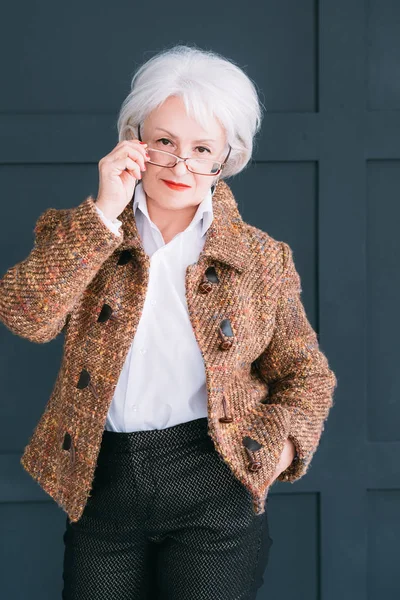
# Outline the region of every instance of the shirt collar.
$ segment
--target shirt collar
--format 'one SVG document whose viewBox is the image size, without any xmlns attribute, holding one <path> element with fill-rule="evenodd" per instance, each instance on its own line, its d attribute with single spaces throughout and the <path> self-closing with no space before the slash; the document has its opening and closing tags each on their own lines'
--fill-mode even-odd
<svg viewBox="0 0 400 600">
<path fill-rule="evenodd" d="M 211 224 L 213 220 L 212 189 L 213 188 L 208 190 L 206 196 L 198 206 L 197 210 L 188 228 L 189 229 L 194 228 L 199 221 L 202 221 L 201 226 L 202 236 L 204 236 Z M 151 222 L 147 207 L 147 202 L 146 195 L 143 189 L 142 183 L 140 180 L 136 185 L 134 192 L 133 212 L 135 216 L 138 207 L 151 224 Z"/>
</svg>

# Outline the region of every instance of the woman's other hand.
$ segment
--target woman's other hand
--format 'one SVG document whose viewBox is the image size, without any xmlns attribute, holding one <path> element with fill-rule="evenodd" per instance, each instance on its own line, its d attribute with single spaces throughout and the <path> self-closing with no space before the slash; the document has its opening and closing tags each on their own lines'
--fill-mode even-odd
<svg viewBox="0 0 400 600">
<path fill-rule="evenodd" d="M 296 453 L 296 449 L 293 442 L 288 438 L 285 443 L 280 459 L 276 467 L 275 472 L 271 480 L 269 485 L 271 485 L 280 474 L 290 466 Z"/>
<path fill-rule="evenodd" d="M 136 183 L 141 177 L 141 171 L 146 170 L 145 164 L 149 159 L 146 150 L 147 144 L 141 143 L 138 139 L 120 141 L 113 150 L 99 161 L 99 187 L 96 204 L 109 219 L 114 220 L 121 214 L 131 199 Z"/>
</svg>

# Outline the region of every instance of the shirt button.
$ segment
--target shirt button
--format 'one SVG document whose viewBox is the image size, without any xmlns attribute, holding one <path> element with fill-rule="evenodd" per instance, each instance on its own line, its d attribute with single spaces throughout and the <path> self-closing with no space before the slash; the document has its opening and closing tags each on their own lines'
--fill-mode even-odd
<svg viewBox="0 0 400 600">
<path fill-rule="evenodd" d="M 157 302 L 154 298 L 152 301 L 151 299 L 151 303 L 153 306 L 157 304 Z"/>
<path fill-rule="evenodd" d="M 137 405 L 133 404 L 132 403 L 131 407 L 133 411 L 137 411 L 138 409 Z"/>
<path fill-rule="evenodd" d="M 139 350 L 140 354 L 145 354 L 147 352 L 146 348 L 142 348 Z"/>
</svg>

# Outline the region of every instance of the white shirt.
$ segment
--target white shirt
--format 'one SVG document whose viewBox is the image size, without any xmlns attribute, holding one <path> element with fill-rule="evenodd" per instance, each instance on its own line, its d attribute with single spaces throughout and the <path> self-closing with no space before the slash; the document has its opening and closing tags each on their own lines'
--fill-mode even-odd
<svg viewBox="0 0 400 600">
<path fill-rule="evenodd" d="M 207 416 L 207 394 L 204 361 L 194 335 L 188 313 L 185 292 L 185 275 L 187 266 L 196 262 L 204 245 L 206 233 L 213 219 L 212 194 L 211 189 L 199 205 L 190 225 L 166 244 L 158 227 L 151 221 L 147 208 L 147 200 L 141 182 L 137 182 L 134 194 L 133 210 L 144 250 L 150 257 L 149 283 L 142 313 L 137 330 L 123 366 L 108 412 L 105 428 L 112 431 L 127 432 L 139 430 L 162 429 L 180 423 Z M 122 223 L 117 219 L 110 221 L 96 205 L 98 212 L 103 221 L 111 230 L 120 235 L 118 229 Z"/>
</svg>

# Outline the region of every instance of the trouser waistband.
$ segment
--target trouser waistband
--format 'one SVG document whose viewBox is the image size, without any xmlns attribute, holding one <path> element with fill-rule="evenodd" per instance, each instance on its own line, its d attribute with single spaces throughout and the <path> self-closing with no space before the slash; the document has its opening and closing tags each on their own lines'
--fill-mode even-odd
<svg viewBox="0 0 400 600">
<path fill-rule="evenodd" d="M 160 450 L 178 446 L 202 438 L 208 437 L 208 417 L 204 417 L 182 423 L 162 429 L 142 430 L 127 432 L 117 432 L 104 430 L 102 440 L 101 448 L 109 452 L 120 453 L 129 453 L 145 449 Z"/>
</svg>

